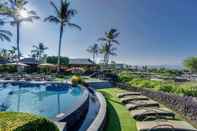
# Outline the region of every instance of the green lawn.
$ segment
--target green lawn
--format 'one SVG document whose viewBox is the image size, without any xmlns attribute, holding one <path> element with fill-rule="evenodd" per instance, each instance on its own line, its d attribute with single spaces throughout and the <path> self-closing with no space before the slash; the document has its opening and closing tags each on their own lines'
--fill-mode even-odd
<svg viewBox="0 0 197 131">
<path fill-rule="evenodd" d="M 137 131 L 136 127 L 136 123 L 134 119 L 130 116 L 129 111 L 122 105 L 117 97 L 116 97 L 118 93 L 122 92 L 123 90 L 115 88 L 110 88 L 106 89 L 100 89 L 99 91 L 106 97 L 107 103 L 107 125 L 105 131 Z"/>
</svg>

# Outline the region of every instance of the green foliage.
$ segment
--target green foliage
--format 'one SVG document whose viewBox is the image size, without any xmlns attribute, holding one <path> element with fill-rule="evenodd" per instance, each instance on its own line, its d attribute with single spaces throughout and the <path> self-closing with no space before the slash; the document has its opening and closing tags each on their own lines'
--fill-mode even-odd
<svg viewBox="0 0 197 131">
<path fill-rule="evenodd" d="M 186 68 L 193 72 L 197 72 L 197 57 L 190 57 L 186 59 L 185 59 L 183 63 Z"/>
<path fill-rule="evenodd" d="M 160 68 L 153 68 L 148 70 L 150 71 L 148 72 L 156 73 L 160 75 L 161 76 L 165 77 L 165 76 L 169 77 L 173 77 L 182 75 L 183 73 L 183 71 L 175 69 Z"/>
<path fill-rule="evenodd" d="M 176 88 L 173 84 L 169 84 L 165 83 L 166 84 L 162 84 L 159 89 L 158 87 L 159 92 L 160 91 L 167 92 L 172 92 L 170 93 L 174 92 L 175 87 Z"/>
<path fill-rule="evenodd" d="M 54 56 L 51 56 L 47 57 L 47 63 L 53 64 L 57 64 L 58 60 L 58 57 Z M 65 57 L 61 57 L 60 59 L 61 63 L 61 65 L 68 65 L 69 63 L 69 58 Z"/>
<path fill-rule="evenodd" d="M 132 79 L 141 78 L 145 78 L 145 76 L 143 75 L 136 75 L 131 73 L 127 71 L 122 71 L 122 72 L 118 74 L 118 77 L 119 81 L 126 82 L 128 82 L 132 80 Z"/>
<path fill-rule="evenodd" d="M 111 56 L 115 56 L 117 55 L 116 50 L 117 52 L 117 48 L 114 46 L 118 44 L 118 45 L 120 44 L 118 40 L 117 41 L 118 36 L 119 38 L 120 32 L 119 33 L 117 29 L 116 29 L 111 28 L 109 32 L 105 32 L 105 36 L 103 37 L 98 39 L 98 41 L 100 41 L 102 45 L 101 44 L 100 53 L 104 55 L 104 60 L 105 64 L 108 64 L 109 60 L 110 55 Z"/>
<path fill-rule="evenodd" d="M 71 81 L 72 85 L 84 84 L 83 83 L 83 81 L 81 77 L 79 76 L 72 76 Z"/>
<path fill-rule="evenodd" d="M 59 130 L 56 125 L 55 125 L 50 121 L 45 118 L 37 116 L 31 115 L 33 114 L 24 113 L 6 112 L 0 112 L 0 130 L 3 131 L 59 131 Z"/>
<path fill-rule="evenodd" d="M 35 58 L 37 61 L 41 62 L 41 61 L 44 56 L 45 49 L 46 50 L 49 48 L 45 46 L 44 43 L 40 43 L 37 45 L 33 45 L 33 49 L 31 51 L 31 57 Z"/>
<path fill-rule="evenodd" d="M 17 66 L 15 65 L 0 65 L 0 72 L 3 73 L 13 73 L 17 72 Z"/>
<path fill-rule="evenodd" d="M 147 88 L 152 89 L 157 91 L 161 91 L 170 93 L 174 93 L 179 95 L 190 96 L 197 96 L 197 84 L 190 83 L 182 84 L 181 85 L 171 81 L 157 81 L 146 79 L 144 78 L 139 75 L 134 75 L 127 72 L 123 72 L 119 74 L 119 79 L 121 82 L 125 82 L 129 84 L 132 87 L 143 88 Z"/>
</svg>

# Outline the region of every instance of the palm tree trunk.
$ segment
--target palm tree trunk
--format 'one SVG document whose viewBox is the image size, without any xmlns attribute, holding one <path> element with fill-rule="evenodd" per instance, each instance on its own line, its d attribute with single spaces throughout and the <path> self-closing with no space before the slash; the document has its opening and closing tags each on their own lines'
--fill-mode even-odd
<svg viewBox="0 0 197 131">
<path fill-rule="evenodd" d="M 104 62 L 106 66 L 108 64 L 107 59 L 107 52 L 104 56 Z"/>
<path fill-rule="evenodd" d="M 95 53 L 93 53 L 93 61 L 95 64 Z"/>
<path fill-rule="evenodd" d="M 61 51 L 62 38 L 63 34 L 63 24 L 61 24 L 60 27 L 60 34 L 59 41 L 58 54 L 58 66 L 57 71 L 60 72 L 60 65 Z"/>
<path fill-rule="evenodd" d="M 17 62 L 21 61 L 20 60 L 20 48 L 19 44 L 20 40 L 20 24 L 21 23 L 17 22 L 17 53 L 18 57 L 17 55 L 18 59 Z"/>
</svg>

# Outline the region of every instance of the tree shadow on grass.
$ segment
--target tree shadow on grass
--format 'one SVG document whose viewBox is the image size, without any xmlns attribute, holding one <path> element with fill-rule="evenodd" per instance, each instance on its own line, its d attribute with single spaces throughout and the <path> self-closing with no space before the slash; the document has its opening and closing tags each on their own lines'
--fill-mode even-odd
<svg viewBox="0 0 197 131">
<path fill-rule="evenodd" d="M 105 131 L 121 131 L 121 127 L 119 118 L 117 113 L 113 105 L 109 102 L 107 102 L 107 123 L 105 129 Z"/>
</svg>

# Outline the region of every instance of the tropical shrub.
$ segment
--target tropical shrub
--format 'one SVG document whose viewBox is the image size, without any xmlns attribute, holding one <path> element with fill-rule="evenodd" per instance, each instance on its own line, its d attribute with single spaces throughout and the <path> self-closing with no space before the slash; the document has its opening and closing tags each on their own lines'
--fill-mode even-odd
<svg viewBox="0 0 197 131">
<path fill-rule="evenodd" d="M 126 71 L 122 71 L 122 72 L 118 74 L 119 81 L 124 82 L 128 82 L 132 80 L 133 79 L 143 79 L 147 77 L 142 74 L 138 74 L 138 75 L 130 73 L 132 72 Z"/>
<path fill-rule="evenodd" d="M 76 85 L 84 83 L 83 82 L 82 78 L 79 76 L 72 76 L 71 81 L 72 85 Z"/>
<path fill-rule="evenodd" d="M 56 56 L 48 56 L 47 59 L 47 63 L 53 64 L 57 64 L 58 60 L 58 57 Z M 60 60 L 61 63 L 59 64 L 64 65 L 68 65 L 69 63 L 69 58 L 65 57 L 61 57 Z"/>
<path fill-rule="evenodd" d="M 0 130 L 4 131 L 59 131 L 59 130 L 55 124 L 54 124 L 50 121 L 45 118 L 39 116 L 31 115 L 33 114 L 24 113 L 6 112 L 0 112 Z"/>
<path fill-rule="evenodd" d="M 170 93 L 174 92 L 174 90 L 175 86 L 172 84 L 163 84 L 158 88 L 159 91 L 168 92 L 172 92 Z"/>
<path fill-rule="evenodd" d="M 0 65 L 0 72 L 4 73 L 2 72 L 7 73 L 13 73 L 17 72 L 17 66 L 15 65 Z"/>
<path fill-rule="evenodd" d="M 185 59 L 183 63 L 186 68 L 193 72 L 197 72 L 197 57 L 190 57 L 186 59 Z"/>
</svg>

